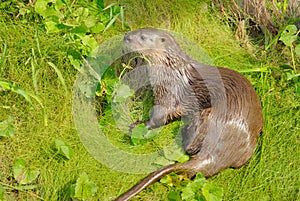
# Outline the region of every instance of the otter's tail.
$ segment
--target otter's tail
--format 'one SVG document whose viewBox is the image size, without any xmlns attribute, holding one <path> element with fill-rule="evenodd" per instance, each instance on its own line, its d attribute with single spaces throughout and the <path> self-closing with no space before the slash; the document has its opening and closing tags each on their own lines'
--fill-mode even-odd
<svg viewBox="0 0 300 201">
<path fill-rule="evenodd" d="M 145 178 L 139 183 L 137 184 L 132 188 L 114 200 L 115 201 L 126 201 L 128 200 L 150 185 L 151 184 L 157 181 L 164 176 L 172 172 L 177 172 L 186 171 L 186 163 L 189 163 L 187 162 L 185 163 L 180 163 L 168 165 L 163 167 L 152 173 Z"/>
</svg>

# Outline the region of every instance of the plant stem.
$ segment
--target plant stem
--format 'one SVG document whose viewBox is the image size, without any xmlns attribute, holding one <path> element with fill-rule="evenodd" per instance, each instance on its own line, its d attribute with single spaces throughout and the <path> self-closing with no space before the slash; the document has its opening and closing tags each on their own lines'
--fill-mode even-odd
<svg viewBox="0 0 300 201">
<path fill-rule="evenodd" d="M 293 54 L 294 50 L 292 45 L 291 44 L 290 48 L 292 60 L 292 66 L 296 74 L 296 66 L 295 62 L 294 53 Z"/>
</svg>

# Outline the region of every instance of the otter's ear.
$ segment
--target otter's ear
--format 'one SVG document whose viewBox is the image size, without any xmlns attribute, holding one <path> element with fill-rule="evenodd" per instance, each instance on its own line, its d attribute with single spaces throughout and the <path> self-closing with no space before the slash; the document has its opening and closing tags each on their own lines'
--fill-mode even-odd
<svg viewBox="0 0 300 201">
<path fill-rule="evenodd" d="M 161 42 L 165 42 L 166 39 L 165 38 L 161 38 Z"/>
</svg>

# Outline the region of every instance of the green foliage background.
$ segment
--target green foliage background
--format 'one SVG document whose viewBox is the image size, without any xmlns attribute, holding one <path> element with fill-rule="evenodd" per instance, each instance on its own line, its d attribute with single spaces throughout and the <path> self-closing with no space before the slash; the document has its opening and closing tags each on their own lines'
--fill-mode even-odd
<svg viewBox="0 0 300 201">
<path fill-rule="evenodd" d="M 280 34 L 277 38 L 277 46 L 267 50 L 259 43 L 252 43 L 251 38 L 239 38 L 236 34 L 236 27 L 231 25 L 213 1 L 207 0 L 200 1 L 144 0 L 124 2 L 120 5 L 109 2 L 94 1 L 95 4 L 85 1 L 61 1 L 60 8 L 52 7 L 51 16 L 36 9 L 32 1 L 19 1 L 12 0 L 0 2 L 0 200 L 66 200 L 70 199 L 111 200 L 137 182 L 146 175 L 133 175 L 112 171 L 91 157 L 80 141 L 73 124 L 72 113 L 72 88 L 82 58 L 92 52 L 96 42 L 100 43 L 113 36 L 135 28 L 150 27 L 168 29 L 178 32 L 196 41 L 211 57 L 216 65 L 223 66 L 240 71 L 251 81 L 262 101 L 265 124 L 255 153 L 247 165 L 237 170 L 228 169 L 209 179 L 209 185 L 223 188 L 223 200 L 300 200 L 300 136 L 299 109 L 300 105 L 299 86 L 299 56 L 295 50 L 299 41 L 298 30 L 292 35 L 293 41 L 287 45 L 279 41 Z M 116 136 L 116 144 L 140 153 L 159 148 L 159 142 L 167 143 L 173 126 L 165 129 L 166 136 L 160 135 L 142 145 L 133 146 L 130 140 L 119 135 L 112 125 L 107 124 L 107 136 Z M 132 200 L 165 200 L 175 188 L 162 182 L 156 183 Z M 68 14 L 70 8 L 75 10 L 81 8 L 88 8 L 92 23 L 89 28 L 80 17 L 81 13 Z M 59 24 L 60 29 L 45 26 L 46 22 Z M 91 187 L 80 194 L 83 184 L 87 184 Z M 18 178 L 26 174 L 31 175 L 24 179 L 25 185 Z M 105 12 L 99 9 L 113 4 Z M 54 1 L 49 0 L 47 6 L 53 6 Z M 61 19 L 56 17 L 58 13 L 64 15 Z M 23 162 L 15 166 L 18 159 Z M 93 4 L 99 10 L 92 10 Z M 287 25 L 282 24 L 282 32 Z M 62 25 L 71 22 L 72 26 Z M 102 14 L 96 15 L 100 10 Z"/>
</svg>

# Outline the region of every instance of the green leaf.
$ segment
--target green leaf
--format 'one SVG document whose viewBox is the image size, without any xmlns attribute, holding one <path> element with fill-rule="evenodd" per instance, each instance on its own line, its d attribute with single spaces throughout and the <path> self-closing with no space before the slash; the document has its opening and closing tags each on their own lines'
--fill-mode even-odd
<svg viewBox="0 0 300 201">
<path fill-rule="evenodd" d="M 86 35 L 82 36 L 77 34 L 75 35 L 79 36 L 81 40 L 83 45 L 85 46 L 85 50 L 86 52 L 85 54 L 91 57 L 95 57 L 97 55 L 98 49 L 99 44 L 98 43 L 91 33 L 90 35 Z"/>
<path fill-rule="evenodd" d="M 153 138 L 158 134 L 160 129 L 156 129 L 148 130 L 148 128 L 143 124 L 139 124 L 135 126 L 132 131 L 131 139 L 134 145 L 143 144 L 148 140 L 152 139 Z"/>
<path fill-rule="evenodd" d="M 281 34 L 281 36 L 288 36 L 295 35 L 297 32 L 297 27 L 294 25 L 288 25 Z"/>
<path fill-rule="evenodd" d="M 297 27 L 294 25 L 288 25 L 285 29 L 281 34 L 280 38 L 278 39 L 281 40 L 286 46 L 290 46 L 290 48 L 297 39 L 297 35 L 295 35 L 297 32 Z"/>
<path fill-rule="evenodd" d="M 81 26 L 77 26 L 71 30 L 71 33 L 82 34 L 86 34 L 88 30 L 88 27 L 84 24 L 79 25 Z M 85 36 L 83 37 L 87 37 L 89 36 Z"/>
<path fill-rule="evenodd" d="M 169 192 L 167 196 L 168 200 L 171 201 L 181 201 L 180 194 L 178 192 L 172 191 L 173 192 Z"/>
<path fill-rule="evenodd" d="M 195 200 L 198 194 L 198 193 L 207 182 L 207 181 L 201 173 L 198 173 L 193 181 L 187 184 L 187 186 L 182 189 L 182 195 L 181 195 L 183 200 L 187 200 L 187 201 L 191 200 Z"/>
<path fill-rule="evenodd" d="M 32 104 L 31 98 L 30 97 L 27 92 L 15 86 L 14 86 L 12 82 L 2 81 L 0 81 L 0 87 L 5 88 L 3 89 L 11 90 L 13 92 L 17 93 L 21 95 L 31 104 Z"/>
<path fill-rule="evenodd" d="M 181 196 L 182 200 L 190 201 L 191 200 L 195 200 L 195 193 L 191 188 L 187 187 L 183 188 L 182 191 Z"/>
<path fill-rule="evenodd" d="M 65 81 L 61 72 L 52 62 L 47 62 L 49 66 L 51 66 L 55 71 L 60 81 L 60 82 L 62 85 L 65 91 L 67 97 L 68 95 L 68 91 Z"/>
<path fill-rule="evenodd" d="M 91 28 L 95 26 L 97 22 L 97 17 L 95 16 L 88 16 L 86 20 L 85 21 L 85 25 L 89 28 Z"/>
<path fill-rule="evenodd" d="M 164 149 L 164 155 L 168 160 L 175 161 L 180 161 L 184 162 L 186 161 L 185 159 L 189 160 L 189 156 L 187 156 L 182 148 L 182 147 L 179 147 L 179 146 L 174 149 Z"/>
<path fill-rule="evenodd" d="M 183 155 L 176 160 L 181 163 L 186 162 L 190 160 L 190 156 L 186 154 Z"/>
<path fill-rule="evenodd" d="M 99 33 L 105 29 L 105 25 L 103 23 L 99 22 L 97 22 L 97 24 L 91 28 L 91 32 L 94 33 Z"/>
<path fill-rule="evenodd" d="M 64 5 L 68 5 L 67 4 L 64 0 L 56 0 L 55 3 L 55 10 L 59 11 Z"/>
<path fill-rule="evenodd" d="M 36 168 L 27 167 L 26 161 L 23 159 L 17 159 L 14 164 L 13 169 L 14 178 L 15 178 L 18 183 L 22 185 L 31 183 L 37 178 L 40 173 L 38 169 Z"/>
<path fill-rule="evenodd" d="M 158 156 L 160 157 L 157 157 L 154 163 L 155 164 L 159 165 L 161 167 L 171 164 L 173 164 L 176 162 L 172 161 L 171 161 L 162 156 Z"/>
<path fill-rule="evenodd" d="M 45 13 L 47 8 L 48 0 L 37 0 L 35 3 L 34 7 L 36 12 L 41 15 L 44 16 L 45 16 Z"/>
<path fill-rule="evenodd" d="M 56 22 L 52 21 L 48 21 L 44 22 L 44 23 L 46 27 L 46 29 L 48 34 L 51 33 L 58 33 L 62 30 L 58 28 L 58 24 Z"/>
<path fill-rule="evenodd" d="M 53 3 L 52 0 L 37 0 L 34 7 L 36 12 L 45 18 L 45 19 L 48 18 L 52 16 L 56 16 L 56 17 L 60 18 L 64 15 L 58 11 L 60 10 L 57 10 L 53 7 L 51 7 L 47 4 L 49 3 Z"/>
<path fill-rule="evenodd" d="M 91 199 L 94 195 L 97 192 L 98 188 L 94 183 L 90 181 L 87 174 L 86 173 L 82 173 L 78 179 L 77 178 L 75 189 L 75 193 L 74 197 L 78 199 L 83 200 Z"/>
<path fill-rule="evenodd" d="M 56 139 L 55 144 L 59 154 L 67 158 L 67 159 L 71 159 L 73 157 L 74 153 L 73 149 L 63 141 L 58 139 Z"/>
<path fill-rule="evenodd" d="M 170 175 L 167 175 L 160 180 L 160 182 L 169 186 L 174 186 L 173 181 L 173 175 L 169 174 Z"/>
<path fill-rule="evenodd" d="M 143 144 L 146 142 L 144 138 L 144 134 L 148 132 L 148 131 L 147 127 L 143 124 L 138 124 L 140 125 L 137 125 L 133 128 L 131 137 L 131 141 L 132 141 L 134 145 Z"/>
<path fill-rule="evenodd" d="M 73 66 L 75 69 L 79 71 L 81 69 L 83 62 L 82 64 L 82 60 L 78 59 L 75 59 L 72 55 L 68 55 L 68 58 L 70 62 Z"/>
<path fill-rule="evenodd" d="M 206 183 L 205 185 L 204 183 L 203 190 L 203 194 L 207 201 L 222 201 L 223 191 L 223 190 L 224 189 L 220 188 L 214 186 L 210 183 Z"/>
<path fill-rule="evenodd" d="M 128 85 L 122 84 L 118 86 L 116 90 L 116 94 L 113 100 L 113 102 L 122 102 L 126 100 L 126 99 L 130 97 L 134 94 L 134 90 L 130 89 L 130 87 Z"/>
<path fill-rule="evenodd" d="M 14 136 L 14 130 L 13 119 L 10 115 L 8 118 L 8 119 L 2 122 L 0 122 L 0 137 L 10 137 Z"/>
<path fill-rule="evenodd" d="M 73 13 L 73 14 L 76 18 L 77 16 L 77 23 L 81 23 L 87 19 L 89 15 L 89 10 L 88 8 L 80 7 L 74 12 Z"/>
<path fill-rule="evenodd" d="M 112 25 L 117 19 L 120 14 L 121 13 L 119 13 L 115 15 L 106 26 L 104 30 L 104 32 L 112 26 Z"/>
</svg>

